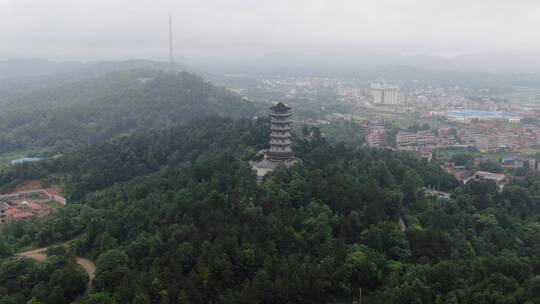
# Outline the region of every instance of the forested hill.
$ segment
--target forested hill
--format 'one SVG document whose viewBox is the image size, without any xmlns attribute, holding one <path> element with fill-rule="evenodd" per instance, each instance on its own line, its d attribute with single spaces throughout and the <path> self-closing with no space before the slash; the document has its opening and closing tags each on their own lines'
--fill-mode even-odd
<svg viewBox="0 0 540 304">
<path fill-rule="evenodd" d="M 363 303 L 538 303 L 540 293 L 540 203 L 540 178 L 536 176 L 511 184 L 500 194 L 492 183 L 474 183 L 463 186 L 436 166 L 403 152 L 336 146 L 324 142 L 295 140 L 295 151 L 304 161 L 293 168 L 275 170 L 258 186 L 248 161 L 266 141 L 268 120 L 236 120 L 208 118 L 177 127 L 121 138 L 71 153 L 60 159 L 13 167 L 2 175 L 2 180 L 48 176 L 49 180 L 63 182 L 71 199 L 70 204 L 46 222 L 34 221 L 17 223 L 4 230 L 0 242 L 0 298 L 6 303 L 18 303 L 14 299 L 27 300 L 34 297 L 42 303 L 65 303 L 34 291 L 40 278 L 13 276 L 13 269 L 25 269 L 23 263 L 10 258 L 10 250 L 32 245 L 37 246 L 73 239 L 75 254 L 95 259 L 97 267 L 94 289 L 81 303 L 353 303 L 362 288 Z M 418 190 L 423 184 L 440 184 L 454 194 L 450 200 L 435 200 L 424 197 Z M 397 223 L 401 217 L 407 226 L 403 231 Z"/>
<path fill-rule="evenodd" d="M 234 117 L 251 116 L 256 112 L 253 104 L 222 88 L 217 87 L 197 76 L 184 72 L 174 75 L 157 71 L 133 70 L 113 73 L 94 79 L 60 85 L 23 93 L 0 99 L 0 153 L 12 151 L 45 148 L 61 151 L 82 145 L 90 144 L 109 139 L 119 135 L 166 125 L 182 123 L 200 117 L 211 115 Z"/>
</svg>

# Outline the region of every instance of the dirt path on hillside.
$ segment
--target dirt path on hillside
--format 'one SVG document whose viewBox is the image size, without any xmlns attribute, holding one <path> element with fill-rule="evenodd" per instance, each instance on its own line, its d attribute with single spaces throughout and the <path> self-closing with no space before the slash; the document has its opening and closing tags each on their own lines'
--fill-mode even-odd
<svg viewBox="0 0 540 304">
<path fill-rule="evenodd" d="M 88 281 L 86 293 L 90 290 L 92 281 L 94 279 L 95 275 L 96 268 L 95 264 L 91 261 L 87 259 L 79 257 L 76 257 L 76 262 L 82 267 L 89 277 L 89 281 Z M 32 259 L 41 262 L 46 261 L 47 257 L 45 253 L 49 247 L 40 248 L 24 252 L 18 253 L 17 256 Z M 61 245 L 66 245 L 65 243 Z"/>
<path fill-rule="evenodd" d="M 20 253 L 17 254 L 17 256 L 19 256 L 32 259 L 37 261 L 42 262 L 46 260 L 46 256 L 44 252 L 48 249 L 46 248 L 39 248 L 37 249 Z"/>
</svg>

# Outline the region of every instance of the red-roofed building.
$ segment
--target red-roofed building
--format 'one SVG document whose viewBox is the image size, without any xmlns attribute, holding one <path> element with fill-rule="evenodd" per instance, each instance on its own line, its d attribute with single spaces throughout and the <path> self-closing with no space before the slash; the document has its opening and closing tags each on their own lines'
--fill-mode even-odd
<svg viewBox="0 0 540 304">
<path fill-rule="evenodd" d="M 415 153 L 420 157 L 425 159 L 429 161 L 432 161 L 433 156 L 432 151 L 432 149 L 428 148 L 419 148 L 415 150 Z"/>
<path fill-rule="evenodd" d="M 30 212 L 39 217 L 44 217 L 50 215 L 51 211 L 50 209 L 46 207 L 36 203 L 29 201 L 23 201 L 18 203 L 16 207 L 21 210 L 23 211 Z"/>
<path fill-rule="evenodd" d="M 367 134 L 365 138 L 367 144 L 371 147 L 382 147 L 386 145 L 386 141 L 385 132 L 384 130 L 370 130 Z"/>
<path fill-rule="evenodd" d="M 6 213 L 7 213 L 8 221 L 18 219 L 24 219 L 33 217 L 35 215 L 31 212 L 25 211 L 20 210 L 16 208 L 11 208 L 9 209 L 8 209 Z"/>
<path fill-rule="evenodd" d="M 450 129 L 449 127 L 442 127 L 438 129 L 438 132 L 441 136 L 441 134 L 448 134 Z"/>
<path fill-rule="evenodd" d="M 485 122 L 481 122 L 474 125 L 478 128 L 487 129 L 493 129 L 494 127 L 495 126 L 491 123 Z"/>
</svg>

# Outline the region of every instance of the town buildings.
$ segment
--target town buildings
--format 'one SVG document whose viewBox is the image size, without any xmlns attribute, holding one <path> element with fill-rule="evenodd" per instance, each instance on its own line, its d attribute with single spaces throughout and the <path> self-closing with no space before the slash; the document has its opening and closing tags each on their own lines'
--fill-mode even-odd
<svg viewBox="0 0 540 304">
<path fill-rule="evenodd" d="M 501 165 L 503 168 L 512 169 L 526 168 L 533 169 L 537 169 L 537 163 L 535 159 L 531 157 L 523 156 L 506 156 L 508 157 L 503 157 L 501 160 Z"/>
<path fill-rule="evenodd" d="M 523 117 L 518 114 L 513 112 L 495 111 L 485 111 L 466 109 L 460 109 L 458 110 L 452 110 L 447 112 L 447 118 L 453 121 L 465 123 L 469 123 L 474 120 L 503 120 L 512 123 L 519 123 Z"/>
<path fill-rule="evenodd" d="M 416 145 L 417 143 L 417 138 L 415 133 L 413 133 L 405 131 L 401 131 L 396 134 L 396 145 L 399 147 L 405 146 Z"/>
<path fill-rule="evenodd" d="M 473 178 L 478 181 L 492 181 L 496 183 L 499 188 L 499 190 L 502 190 L 508 180 L 506 176 L 503 174 L 494 173 L 490 172 L 482 171 L 478 171 L 474 174 Z"/>
<path fill-rule="evenodd" d="M 419 145 L 434 145 L 438 144 L 439 140 L 437 136 L 434 135 L 432 131 L 428 130 L 421 130 L 416 133 L 416 144 Z"/>
<path fill-rule="evenodd" d="M 433 158 L 432 148 L 428 148 L 420 147 L 421 148 L 416 148 L 414 151 L 417 156 L 427 160 L 427 161 L 431 162 Z"/>
<path fill-rule="evenodd" d="M 410 132 L 406 131 L 401 131 L 396 134 L 396 146 L 398 147 L 415 146 L 413 145 L 424 146 L 435 146 L 441 144 L 441 141 L 439 137 L 435 135 L 432 131 L 428 130 L 422 130 L 415 133 Z"/>
<path fill-rule="evenodd" d="M 383 129 L 371 129 L 373 130 L 369 130 L 365 137 L 367 145 L 371 147 L 382 147 L 386 146 L 386 139 L 385 130 Z"/>
</svg>

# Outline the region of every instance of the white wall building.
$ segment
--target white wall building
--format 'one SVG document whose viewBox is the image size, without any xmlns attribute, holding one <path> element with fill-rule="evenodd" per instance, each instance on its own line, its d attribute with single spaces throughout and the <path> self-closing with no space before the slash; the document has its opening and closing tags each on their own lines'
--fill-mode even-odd
<svg viewBox="0 0 540 304">
<path fill-rule="evenodd" d="M 378 84 L 372 84 L 370 87 L 369 94 L 373 103 L 375 104 L 394 105 L 400 105 L 398 90 L 399 90 L 397 86 L 389 86 Z"/>
<path fill-rule="evenodd" d="M 396 134 L 396 144 L 399 148 L 399 146 L 403 146 L 416 145 L 417 143 L 417 137 L 415 133 L 413 133 L 401 131 Z"/>
</svg>

